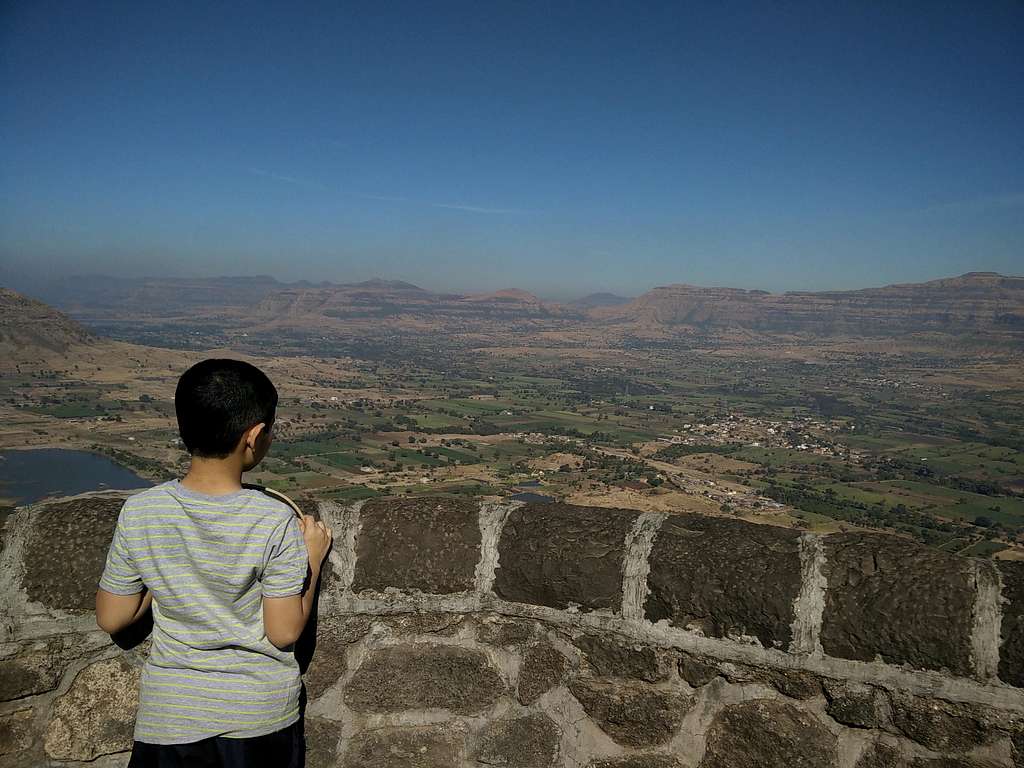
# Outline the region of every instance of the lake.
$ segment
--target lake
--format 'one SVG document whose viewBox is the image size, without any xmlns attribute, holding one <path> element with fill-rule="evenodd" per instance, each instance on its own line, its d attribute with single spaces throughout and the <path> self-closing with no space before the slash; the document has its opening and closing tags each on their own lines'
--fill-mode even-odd
<svg viewBox="0 0 1024 768">
<path fill-rule="evenodd" d="M 555 501 L 554 497 L 528 492 L 523 492 L 512 495 L 508 497 L 510 500 L 521 501 L 529 503 L 550 503 Z"/>
<path fill-rule="evenodd" d="M 153 484 L 104 456 L 90 452 L 60 449 L 40 449 L 36 450 L 0 450 L 0 498 L 13 501 L 18 505 L 33 503 L 49 496 L 68 496 L 90 491 L 113 489 L 126 490 L 149 487 Z"/>
</svg>

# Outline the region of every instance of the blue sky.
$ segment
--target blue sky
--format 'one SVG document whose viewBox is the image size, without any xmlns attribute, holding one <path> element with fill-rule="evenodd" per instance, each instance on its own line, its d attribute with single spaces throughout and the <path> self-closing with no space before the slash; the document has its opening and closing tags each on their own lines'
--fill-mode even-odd
<svg viewBox="0 0 1024 768">
<path fill-rule="evenodd" d="M 519 286 L 554 298 L 607 289 L 630 296 L 671 281 L 779 290 L 846 288 L 931 279 L 978 269 L 1024 274 L 1024 2 L 1016 0 L 866 2 L 538 3 L 62 3 L 35 0 L 0 4 L 0 264 L 9 273 L 167 275 L 270 274 L 285 280 L 401 278 L 435 289 L 474 290 Z"/>
</svg>

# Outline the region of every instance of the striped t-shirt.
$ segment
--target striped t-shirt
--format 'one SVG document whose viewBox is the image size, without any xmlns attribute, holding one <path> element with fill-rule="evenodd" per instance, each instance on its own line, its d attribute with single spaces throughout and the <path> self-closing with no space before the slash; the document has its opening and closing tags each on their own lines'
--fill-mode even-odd
<svg viewBox="0 0 1024 768">
<path fill-rule="evenodd" d="M 228 495 L 211 496 L 189 491 L 175 479 L 128 498 L 121 511 L 99 587 L 114 594 L 137 594 L 144 586 L 152 592 L 154 626 L 150 654 L 143 668 L 134 739 L 156 744 L 188 743 L 213 736 L 240 738 L 266 734 L 293 724 L 299 717 L 300 672 L 293 652 L 278 650 L 265 636 L 261 598 L 301 594 L 307 571 L 307 552 L 294 514 L 288 506 L 255 490 L 244 489 Z"/>
</svg>

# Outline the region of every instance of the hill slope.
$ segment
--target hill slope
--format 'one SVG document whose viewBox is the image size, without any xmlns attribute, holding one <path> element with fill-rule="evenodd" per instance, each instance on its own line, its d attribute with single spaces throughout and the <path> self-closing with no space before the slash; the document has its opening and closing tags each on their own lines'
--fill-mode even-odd
<svg viewBox="0 0 1024 768">
<path fill-rule="evenodd" d="M 42 352 L 64 353 L 73 346 L 94 344 L 96 339 L 78 324 L 62 313 L 41 302 L 5 288 L 0 288 L 0 354 L 17 357 L 32 356 Z"/>
</svg>

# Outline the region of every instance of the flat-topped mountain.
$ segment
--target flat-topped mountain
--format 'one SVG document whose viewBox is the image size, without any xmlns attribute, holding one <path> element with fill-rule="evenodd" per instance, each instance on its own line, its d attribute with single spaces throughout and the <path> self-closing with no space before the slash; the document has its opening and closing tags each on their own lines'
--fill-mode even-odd
<svg viewBox="0 0 1024 768">
<path fill-rule="evenodd" d="M 476 317 L 483 319 L 497 315 L 508 316 L 540 316 L 565 314 L 565 310 L 558 305 L 545 303 L 532 294 L 518 289 L 506 289 L 484 294 L 435 293 L 405 282 L 374 280 L 352 284 L 326 284 L 318 286 L 289 287 L 266 296 L 257 306 L 254 315 L 263 321 L 270 322 L 317 316 L 321 318 L 404 317 L 413 323 L 416 319 L 449 317 L 461 320 Z"/>
<path fill-rule="evenodd" d="M 41 302 L 5 288 L 0 288 L 0 354 L 10 356 L 39 351 L 64 352 L 73 346 L 94 343 L 96 339 L 77 323 L 64 314 Z"/>
<path fill-rule="evenodd" d="M 658 287 L 627 304 L 590 310 L 590 316 L 608 324 L 625 324 L 638 328 L 687 327 L 702 330 L 741 328 L 762 332 L 809 333 L 817 335 L 856 334 L 868 335 L 922 332 L 1024 332 L 1024 278 L 1003 276 L 993 273 L 969 273 L 961 276 L 916 284 L 905 284 L 851 291 L 770 293 L 764 291 L 729 288 L 704 288 L 681 284 Z"/>
<path fill-rule="evenodd" d="M 436 301 L 436 296 L 413 284 L 397 281 L 372 280 L 353 284 L 288 285 L 267 294 L 253 309 L 253 314 L 263 320 L 278 317 L 299 317 L 307 315 L 341 316 L 347 314 L 371 314 L 392 312 L 397 308 L 427 307 Z"/>
<path fill-rule="evenodd" d="M 984 335 L 986 339 L 1018 341 L 1024 338 L 1024 278 L 981 272 L 916 284 L 902 284 L 848 291 L 770 293 L 766 291 L 676 284 L 658 287 L 632 300 L 600 293 L 566 304 L 545 301 L 528 292 L 513 288 L 478 294 L 432 291 L 404 281 L 377 279 L 354 283 L 282 283 L 270 277 L 189 279 L 82 279 L 76 292 L 65 280 L 57 281 L 43 294 L 55 296 L 58 308 L 119 338 L 133 338 L 132 329 L 186 325 L 218 328 L 232 332 L 334 332 L 367 339 L 383 335 L 446 335 L 485 345 L 513 333 L 527 341 L 530 334 L 555 333 L 576 343 L 615 344 L 623 340 L 701 338 L 740 333 L 745 337 L 792 334 L 820 337 L 884 337 L 918 334 Z"/>
</svg>

